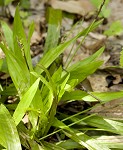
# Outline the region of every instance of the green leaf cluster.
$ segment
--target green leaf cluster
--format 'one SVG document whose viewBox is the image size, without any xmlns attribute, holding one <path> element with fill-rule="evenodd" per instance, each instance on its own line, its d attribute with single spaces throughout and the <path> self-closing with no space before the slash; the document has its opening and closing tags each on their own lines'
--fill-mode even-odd
<svg viewBox="0 0 123 150">
<path fill-rule="evenodd" d="M 97 101 L 96 99 L 84 91 L 76 90 L 76 86 L 90 75 L 92 74 L 101 66 L 103 62 L 98 59 L 103 52 L 104 51 L 104 47 L 100 49 L 95 53 L 89 57 L 74 64 L 67 67 L 65 71 L 61 65 L 54 70 L 54 61 L 65 51 L 67 47 L 74 43 L 81 36 L 84 40 L 87 34 L 97 28 L 102 21 L 94 22 L 87 28 L 83 30 L 79 33 L 73 38 L 63 43 L 58 45 L 59 34 L 57 34 L 57 43 L 58 44 L 54 45 L 54 38 L 51 37 L 52 31 L 60 24 L 57 22 L 61 22 L 62 16 L 60 11 L 56 10 L 51 10 L 52 14 L 50 15 L 55 15 L 57 11 L 57 21 L 53 20 L 54 21 L 53 26 L 49 26 L 49 29 L 45 47 L 46 51 L 36 67 L 33 67 L 30 52 L 30 42 L 34 29 L 34 23 L 30 24 L 29 32 L 28 36 L 26 36 L 19 13 L 19 7 L 17 7 L 15 14 L 13 31 L 11 30 L 5 22 L 1 22 L 6 42 L 1 42 L 0 46 L 6 56 L 6 61 L 9 73 L 13 82 L 14 83 L 6 88 L 1 88 L 0 94 L 2 95 L 0 102 L 4 104 L 0 105 L 0 120 L 2 120 L 0 123 L 0 145 L 6 149 L 16 149 L 20 150 L 22 145 L 27 149 L 34 149 L 38 150 L 43 149 L 55 149 L 61 150 L 79 148 L 86 148 L 90 150 L 97 150 L 102 149 L 107 150 L 111 148 L 111 144 L 106 144 L 97 140 L 100 136 L 98 133 L 99 130 L 103 132 L 104 131 L 108 133 L 110 132 L 122 136 L 123 127 L 123 123 L 114 120 L 106 119 L 95 114 L 89 115 L 87 114 L 88 110 L 83 111 L 78 113 L 74 115 L 67 115 L 61 112 L 58 116 L 57 110 L 57 106 L 62 102 L 67 102 L 77 100 L 93 101 Z M 123 92 L 107 93 L 96 93 L 92 92 L 92 94 L 100 99 L 102 103 L 104 102 L 123 97 Z M 53 144 L 44 140 L 52 135 L 59 133 L 58 135 L 62 142 L 56 142 Z M 9 95 L 14 95 L 17 97 L 17 101 L 15 103 L 8 105 L 5 104 L 5 99 L 4 98 Z M 93 135 L 89 135 L 89 130 L 97 132 L 97 136 L 96 139 Z M 23 119 L 28 116 L 27 126 L 25 126 Z M 49 132 L 52 128 L 56 129 L 52 132 Z M 49 18 L 49 23 L 53 24 Z M 119 143 L 115 143 L 114 147 Z M 58 26 L 58 32 L 60 29 Z"/>
</svg>

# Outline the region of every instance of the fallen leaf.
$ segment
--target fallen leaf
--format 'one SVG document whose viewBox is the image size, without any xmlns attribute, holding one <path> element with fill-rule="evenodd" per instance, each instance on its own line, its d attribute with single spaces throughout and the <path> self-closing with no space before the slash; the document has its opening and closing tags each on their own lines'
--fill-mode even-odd
<svg viewBox="0 0 123 150">
<path fill-rule="evenodd" d="M 90 11 L 94 11 L 94 7 L 93 6 L 89 1 L 90 0 L 78 0 L 74 1 L 76 0 L 64 1 L 54 0 L 50 0 L 50 5 L 55 9 L 60 9 L 67 12 L 72 13 L 79 14 L 83 16 L 90 12 Z"/>
<path fill-rule="evenodd" d="M 106 80 L 106 76 L 109 75 L 107 73 L 98 71 L 99 72 L 97 72 L 94 74 L 88 77 L 88 79 L 90 83 L 93 90 L 94 91 L 101 92 L 105 92 L 109 91 L 108 86 L 108 84 Z"/>
<path fill-rule="evenodd" d="M 102 106 L 103 105 L 101 105 L 97 107 L 92 109 L 89 113 L 92 113 L 90 114 L 95 113 L 96 113 L 101 116 L 112 119 L 121 119 L 122 121 L 123 117 L 122 118 L 123 114 L 123 104 L 122 106 L 123 101 L 122 98 L 120 99 L 113 100 L 109 102 L 108 102 Z"/>
</svg>

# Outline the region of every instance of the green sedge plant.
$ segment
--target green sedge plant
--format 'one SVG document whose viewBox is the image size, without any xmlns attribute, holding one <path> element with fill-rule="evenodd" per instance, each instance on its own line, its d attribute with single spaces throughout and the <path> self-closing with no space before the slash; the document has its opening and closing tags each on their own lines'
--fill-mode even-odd
<svg viewBox="0 0 123 150">
<path fill-rule="evenodd" d="M 87 113 L 91 108 L 72 115 L 57 112 L 57 105 L 62 101 L 67 102 L 77 100 L 91 102 L 99 102 L 94 98 L 97 97 L 102 104 L 115 99 L 123 97 L 123 92 L 103 93 L 91 92 L 96 97 L 93 97 L 85 91 L 80 90 L 76 90 L 76 86 L 90 75 L 94 73 L 102 64 L 103 62 L 98 59 L 104 50 L 104 47 L 100 49 L 95 53 L 87 58 L 76 63 L 64 69 L 61 65 L 56 68 L 55 63 L 59 58 L 60 55 L 65 51 L 67 47 L 74 43 L 77 39 L 81 37 L 83 42 L 88 33 L 97 28 L 102 21 L 93 21 L 90 26 L 84 29 L 71 39 L 61 44 L 58 43 L 58 39 L 60 35 L 60 25 L 62 17 L 62 12 L 58 10 L 50 9 L 49 18 L 54 18 L 54 15 L 58 15 L 56 21 L 49 19 L 49 27 L 45 47 L 45 52 L 38 64 L 34 67 L 32 63 L 30 52 L 30 42 L 34 29 L 34 23 L 31 24 L 29 30 L 28 37 L 26 36 L 19 13 L 19 8 L 18 6 L 15 13 L 13 30 L 11 30 L 5 22 L 1 22 L 4 35 L 6 41 L 3 40 L 0 44 L 1 48 L 5 54 L 5 61 L 1 60 L 1 71 L 2 69 L 2 65 L 7 64 L 6 72 L 8 72 L 13 82 L 7 87 L 1 87 L 0 112 L 0 148 L 10 150 L 21 150 L 22 148 L 36 150 L 54 150 L 81 149 L 85 148 L 89 150 L 108 150 L 112 148 L 117 148 L 121 149 L 123 145 L 122 143 L 114 142 L 108 142 L 111 136 L 109 135 L 116 135 L 115 138 L 122 137 L 123 132 L 123 123 L 118 121 L 104 118 L 95 114 L 90 115 Z M 11 104 L 6 104 L 6 97 L 11 96 L 16 96 L 16 101 Z M 57 141 L 51 142 L 50 141 L 54 135 L 57 135 Z M 29 118 L 25 126 L 23 119 L 27 116 Z M 94 132 L 98 136 L 89 135 L 90 131 L 92 133 Z M 98 104 L 93 107 L 95 107 L 101 104 Z M 53 33 L 55 36 L 51 37 Z"/>
</svg>

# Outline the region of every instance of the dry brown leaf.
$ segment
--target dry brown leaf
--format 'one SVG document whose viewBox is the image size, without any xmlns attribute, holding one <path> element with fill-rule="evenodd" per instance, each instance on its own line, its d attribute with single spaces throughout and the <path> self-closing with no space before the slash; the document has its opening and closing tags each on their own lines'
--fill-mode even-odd
<svg viewBox="0 0 123 150">
<path fill-rule="evenodd" d="M 92 109 L 89 113 L 92 113 L 90 114 L 95 113 L 96 113 L 101 116 L 112 119 L 123 119 L 123 107 L 122 102 L 123 104 L 123 99 L 121 98 L 122 99 L 113 100 L 104 104 L 103 106 L 101 105 Z"/>
<path fill-rule="evenodd" d="M 51 6 L 55 9 L 60 9 L 64 11 L 66 11 L 70 13 L 72 13 L 79 14 L 83 16 L 90 12 L 91 11 L 95 10 L 94 9 L 93 5 L 88 1 L 90 0 L 78 0 L 74 1 L 76 0 L 64 1 L 54 0 L 50 0 L 50 2 Z"/>
<path fill-rule="evenodd" d="M 100 92 L 106 92 L 110 89 L 108 89 L 108 84 L 106 80 L 106 76 L 108 76 L 108 74 L 103 72 L 99 72 L 98 70 L 98 72 L 88 77 L 88 79 L 90 83 L 93 90 L 93 91 Z"/>
</svg>

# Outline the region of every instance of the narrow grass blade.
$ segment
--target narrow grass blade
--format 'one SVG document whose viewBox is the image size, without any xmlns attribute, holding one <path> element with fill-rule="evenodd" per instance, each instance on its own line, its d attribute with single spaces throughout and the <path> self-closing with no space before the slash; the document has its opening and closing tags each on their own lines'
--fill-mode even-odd
<svg viewBox="0 0 123 150">
<path fill-rule="evenodd" d="M 81 132 L 76 131 L 78 130 L 72 130 L 74 129 L 70 128 L 62 122 L 56 119 L 55 118 L 53 126 L 60 128 L 64 129 L 63 130 L 63 133 L 71 139 L 76 142 L 80 145 L 81 145 L 85 147 L 89 150 L 98 150 L 100 149 L 105 150 L 109 150 L 109 148 L 100 143 L 96 140 L 92 138 Z"/>
<path fill-rule="evenodd" d="M 39 77 L 29 89 L 23 96 L 21 99 L 21 100 L 18 105 L 13 115 L 14 121 L 15 119 L 15 124 L 18 125 L 21 120 L 22 119 L 24 115 L 31 103 L 33 99 L 38 88 L 39 82 L 40 80 Z"/>
<path fill-rule="evenodd" d="M 92 94 L 102 101 L 107 102 L 113 100 L 118 99 L 123 97 L 123 91 L 118 91 L 120 92 L 91 92 Z M 94 101 L 97 101 L 95 98 L 89 95 L 82 98 L 84 99 L 82 100 L 92 102 Z"/>
<path fill-rule="evenodd" d="M 10 114 L 4 105 L 1 104 L 0 107 L 0 144 L 4 146 L 7 150 L 21 150 L 21 146 L 18 133 L 17 132 L 16 126 L 14 121 Z"/>
<path fill-rule="evenodd" d="M 62 98 L 62 100 L 82 100 L 82 98 L 88 95 L 86 92 L 79 90 L 74 90 L 76 91 L 66 92 L 65 92 Z"/>
</svg>

